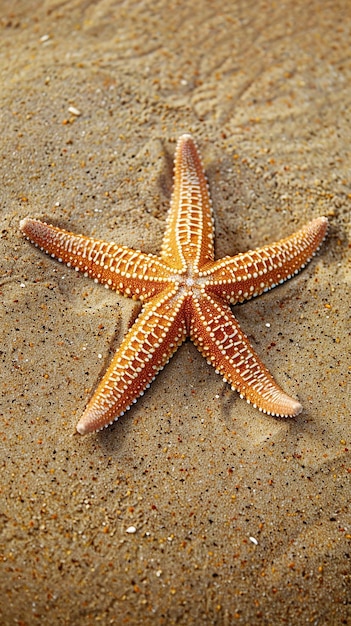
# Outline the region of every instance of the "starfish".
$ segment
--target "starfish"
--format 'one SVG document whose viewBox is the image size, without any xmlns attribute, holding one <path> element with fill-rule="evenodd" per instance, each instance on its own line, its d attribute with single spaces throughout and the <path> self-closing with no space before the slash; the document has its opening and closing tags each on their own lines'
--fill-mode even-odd
<svg viewBox="0 0 351 626">
<path fill-rule="evenodd" d="M 230 306 L 258 296 L 297 274 L 315 254 L 326 235 L 328 220 L 324 217 L 316 218 L 287 238 L 255 250 L 214 260 L 214 223 L 209 188 L 198 149 L 191 135 L 185 134 L 179 138 L 176 149 L 173 192 L 160 256 L 72 233 L 36 219 L 24 218 L 19 227 L 28 240 L 53 257 L 123 295 L 140 300 L 143 305 L 142 311 L 125 337 L 77 425 L 77 431 L 82 434 L 101 430 L 123 415 L 144 392 L 183 342 L 189 336 L 200 352 L 231 387 L 260 411 L 275 416 L 290 417 L 298 415 L 302 409 L 301 403 L 286 394 L 277 384 L 252 347 L 233 314 Z"/>
</svg>

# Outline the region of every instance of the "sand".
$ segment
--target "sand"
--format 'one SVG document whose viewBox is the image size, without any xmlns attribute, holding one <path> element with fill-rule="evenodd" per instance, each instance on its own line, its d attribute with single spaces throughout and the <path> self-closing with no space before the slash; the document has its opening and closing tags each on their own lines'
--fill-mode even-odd
<svg viewBox="0 0 351 626">
<path fill-rule="evenodd" d="M 105 624 L 182 625 L 335 625 L 351 623 L 350 296 L 351 289 L 350 196 L 351 9 L 348 0 L 274 3 L 207 0 L 199 3 L 81 1 L 33 3 L 25 0 L 0 4 L 1 232 L 1 469 L 0 623 L 4 626 Z M 218 257 L 257 247 L 287 235 L 320 214 L 330 217 L 329 237 L 314 261 L 296 278 L 254 301 L 234 308 L 236 316 L 279 384 L 303 403 L 304 413 L 291 421 L 264 416 L 240 399 L 187 341 L 129 414 L 102 433 L 83 437 L 75 435 L 75 425 L 136 311 L 134 302 L 110 292 L 43 255 L 20 236 L 19 221 L 26 216 L 39 217 L 67 229 L 156 253 L 160 248 L 172 186 L 172 163 L 176 139 L 184 132 L 193 132 L 203 155 L 216 215 L 216 253 Z"/>
</svg>

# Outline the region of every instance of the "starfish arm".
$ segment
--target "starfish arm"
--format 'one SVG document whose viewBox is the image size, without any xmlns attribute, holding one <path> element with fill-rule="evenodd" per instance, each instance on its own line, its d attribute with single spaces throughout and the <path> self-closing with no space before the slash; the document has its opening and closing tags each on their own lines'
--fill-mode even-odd
<svg viewBox="0 0 351 626">
<path fill-rule="evenodd" d="M 214 260 L 214 236 L 212 208 L 208 185 L 199 152 L 191 135 L 182 135 L 178 141 L 175 155 L 174 184 L 170 209 L 167 220 L 167 224 L 162 246 L 162 259 L 173 268 L 179 270 L 185 270 L 187 263 L 191 262 L 194 269 Z"/>
<path fill-rule="evenodd" d="M 230 308 L 227 304 L 205 295 L 195 301 L 190 331 L 190 337 L 200 351 L 207 360 L 239 394 L 255 407 L 267 414 L 285 417 L 295 416 L 301 412 L 302 408 L 299 402 L 288 396 L 276 383 L 271 375 L 252 348 L 247 337 L 242 331 Z"/>
<path fill-rule="evenodd" d="M 77 430 L 81 435 L 103 429 L 123 415 L 153 381 L 157 374 L 165 365 L 186 337 L 186 326 L 183 311 L 183 297 L 174 302 L 175 288 L 171 287 L 165 292 L 157 296 L 147 303 L 143 311 L 127 334 L 115 355 L 108 369 L 87 406 L 77 426 Z"/>
<path fill-rule="evenodd" d="M 234 257 L 226 257 L 214 263 L 204 274 L 208 279 L 206 291 L 218 295 L 233 304 L 247 300 L 269 290 L 301 271 L 317 252 L 326 235 L 328 224 L 327 218 L 321 217 L 310 222 L 297 232 L 288 237 L 270 245 L 243 254 L 239 254 Z"/>
<path fill-rule="evenodd" d="M 83 273 L 108 287 L 125 295 L 133 297 L 142 301 L 154 296 L 165 288 L 165 282 L 171 272 L 159 258 L 125 247 L 72 233 L 35 219 L 26 218 L 21 221 L 20 226 L 21 231 L 31 242 L 51 256 Z"/>
</svg>

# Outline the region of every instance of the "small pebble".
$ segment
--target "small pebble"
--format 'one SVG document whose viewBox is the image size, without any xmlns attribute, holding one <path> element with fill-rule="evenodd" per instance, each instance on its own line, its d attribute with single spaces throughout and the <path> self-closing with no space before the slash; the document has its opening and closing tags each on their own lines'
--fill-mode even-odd
<svg viewBox="0 0 351 626">
<path fill-rule="evenodd" d="M 79 116 L 81 115 L 81 111 L 75 107 L 71 106 L 68 109 L 69 113 L 70 113 L 75 116 Z"/>
</svg>

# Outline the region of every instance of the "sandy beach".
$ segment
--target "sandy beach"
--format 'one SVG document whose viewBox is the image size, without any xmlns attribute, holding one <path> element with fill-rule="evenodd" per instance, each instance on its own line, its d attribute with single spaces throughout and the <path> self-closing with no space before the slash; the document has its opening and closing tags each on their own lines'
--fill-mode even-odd
<svg viewBox="0 0 351 626">
<path fill-rule="evenodd" d="M 1 238 L 1 367 L 0 434 L 1 488 L 0 515 L 0 621 L 2 626 L 156 625 L 332 626 L 351 623 L 351 358 L 351 155 L 351 71 L 350 48 L 351 8 L 348 0 L 274 3 L 206 0 L 194 6 L 186 2 L 47 1 L 0 2 Z M 139 308 L 135 302 L 106 289 L 40 252 L 20 235 L 19 221 L 29 215 L 67 229 L 158 255 L 171 196 L 173 159 L 177 139 L 183 132 L 192 132 L 201 150 L 214 204 L 217 258 L 256 248 L 289 235 L 315 217 L 325 214 L 331 222 L 326 242 L 306 269 L 287 283 L 233 310 L 253 346 L 282 388 L 305 407 L 297 419 L 279 419 L 259 413 L 225 383 L 187 340 L 143 396 L 123 418 L 101 433 L 79 437 L 74 427 Z"/>
</svg>

